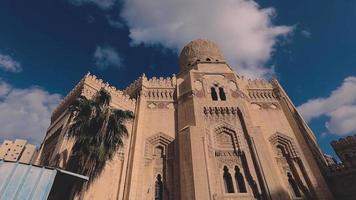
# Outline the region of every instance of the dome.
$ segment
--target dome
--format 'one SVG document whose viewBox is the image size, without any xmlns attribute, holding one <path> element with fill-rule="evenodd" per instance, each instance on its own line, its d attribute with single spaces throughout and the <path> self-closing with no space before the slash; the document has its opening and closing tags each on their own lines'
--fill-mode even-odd
<svg viewBox="0 0 356 200">
<path fill-rule="evenodd" d="M 220 62 L 224 61 L 224 57 L 219 48 L 214 42 L 208 40 L 202 39 L 198 39 L 193 41 L 192 41 L 185 46 L 182 50 L 180 56 L 180 66 L 181 70 L 183 70 L 191 66 L 194 62 L 198 61 L 211 62 Z"/>
</svg>

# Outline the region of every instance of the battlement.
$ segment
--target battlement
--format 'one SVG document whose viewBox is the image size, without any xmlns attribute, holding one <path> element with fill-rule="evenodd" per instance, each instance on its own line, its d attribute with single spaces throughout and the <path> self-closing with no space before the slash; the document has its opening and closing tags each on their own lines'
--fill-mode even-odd
<svg viewBox="0 0 356 200">
<path fill-rule="evenodd" d="M 335 164 L 328 166 L 329 172 L 329 173 L 333 174 L 332 173 L 345 171 L 348 170 L 343 163 L 339 163 Z"/>
<path fill-rule="evenodd" d="M 352 145 L 356 145 L 356 134 L 352 136 L 348 136 L 345 138 L 340 138 L 339 140 L 335 140 L 331 142 L 332 147 L 335 149 L 345 148 L 350 146 Z"/>
<path fill-rule="evenodd" d="M 157 89 L 168 89 L 175 88 L 176 84 L 176 78 L 174 74 L 172 77 L 165 77 L 167 78 L 162 77 L 156 78 L 158 77 L 153 77 L 149 79 L 147 78 L 145 74 L 144 74 L 141 76 L 126 88 L 123 92 L 128 95 L 132 97 L 140 90 L 141 90 L 142 86 L 143 86 L 150 89 L 152 88 Z"/>
<path fill-rule="evenodd" d="M 355 173 L 356 169 L 356 168 L 351 166 L 347 166 L 343 163 L 339 163 L 332 165 L 328 166 L 328 167 L 326 171 L 327 175 L 330 176 L 336 176 L 340 174 L 353 173 Z"/>
<path fill-rule="evenodd" d="M 272 81 L 268 81 L 263 79 L 248 79 L 247 82 L 248 83 L 247 86 L 248 89 L 260 89 L 264 88 L 269 89 L 273 89 Z"/>
<path fill-rule="evenodd" d="M 246 80 L 247 84 L 246 89 L 247 89 L 247 93 L 250 99 L 255 102 L 273 101 L 277 101 L 278 96 L 275 92 L 275 86 L 273 83 L 274 80 L 273 79 L 269 81 L 261 79 L 257 79 L 251 80 L 253 79 L 248 79 Z"/>
<path fill-rule="evenodd" d="M 51 123 L 56 119 L 68 108 L 70 104 L 72 104 L 75 99 L 82 95 L 88 97 L 86 98 L 91 98 L 98 91 L 102 88 L 106 90 L 111 94 L 113 103 L 119 105 L 125 109 L 133 111 L 136 103 L 135 99 L 132 99 L 122 91 L 118 90 L 116 87 L 112 86 L 108 83 L 103 81 L 103 80 L 98 78 L 94 75 L 87 73 L 81 80 L 68 94 L 54 110 L 51 117 Z"/>
<path fill-rule="evenodd" d="M 150 79 L 144 79 L 144 84 L 146 87 L 153 88 L 172 88 L 176 86 L 176 78 L 174 74 L 172 78 L 170 77 L 165 78 L 161 77 L 157 78 L 158 77 L 153 77 Z"/>
<path fill-rule="evenodd" d="M 134 106 L 135 105 L 135 101 L 136 100 L 132 99 L 122 91 L 117 89 L 115 86 L 111 86 L 109 83 L 105 82 L 101 79 L 98 79 L 95 75 L 91 75 L 89 72 L 85 77 L 85 84 L 97 88 L 95 89 L 99 89 L 103 88 L 109 92 L 112 96 L 114 98 L 118 98 L 120 101 L 125 102 Z"/>
<path fill-rule="evenodd" d="M 142 75 L 127 87 L 123 90 L 124 94 L 126 94 L 130 96 L 131 97 L 135 96 L 135 95 L 140 89 L 142 85 L 143 79 L 147 79 L 145 75 L 146 74 L 142 74 Z"/>
<path fill-rule="evenodd" d="M 85 78 L 86 77 L 82 78 L 78 84 L 70 91 L 53 111 L 51 117 L 51 123 L 53 123 L 63 112 L 78 96 L 80 96 L 82 91 L 84 87 L 84 82 Z"/>
</svg>

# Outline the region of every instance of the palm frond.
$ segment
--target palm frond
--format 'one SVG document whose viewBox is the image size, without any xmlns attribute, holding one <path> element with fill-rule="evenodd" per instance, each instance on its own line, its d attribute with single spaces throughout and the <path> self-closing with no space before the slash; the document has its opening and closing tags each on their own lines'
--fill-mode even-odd
<svg viewBox="0 0 356 200">
<path fill-rule="evenodd" d="M 72 154 L 68 163 L 67 169 L 90 177 L 89 183 L 99 175 L 103 169 L 107 160 L 111 160 L 118 149 L 123 146 L 123 138 L 128 135 L 128 131 L 125 125 L 125 122 L 134 118 L 134 114 L 130 111 L 126 111 L 118 109 L 113 109 L 110 107 L 111 97 L 109 92 L 104 89 L 99 90 L 92 99 L 87 99 L 86 97 L 82 96 L 76 99 L 69 109 L 73 114 L 73 118 L 69 130 L 69 135 L 76 138 L 75 143 L 72 149 Z"/>
<path fill-rule="evenodd" d="M 106 90 L 102 88 L 102 89 L 99 90 L 94 97 L 93 101 L 95 102 L 101 107 L 109 106 L 109 105 L 111 101 L 111 97 L 110 93 Z"/>
</svg>

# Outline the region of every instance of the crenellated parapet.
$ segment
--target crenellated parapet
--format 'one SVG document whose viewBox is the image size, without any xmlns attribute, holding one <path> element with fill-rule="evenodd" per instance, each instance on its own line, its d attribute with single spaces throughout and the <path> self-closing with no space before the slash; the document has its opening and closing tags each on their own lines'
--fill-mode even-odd
<svg viewBox="0 0 356 200">
<path fill-rule="evenodd" d="M 139 94 L 144 97 L 145 97 L 150 100 L 161 100 L 165 101 L 174 99 L 175 90 L 176 86 L 176 78 L 174 74 L 173 77 L 169 77 L 165 78 L 161 77 L 157 78 L 158 77 L 147 78 L 144 73 L 141 77 L 140 77 L 123 91 L 123 92 L 133 98 L 136 98 L 137 94 Z"/>
<path fill-rule="evenodd" d="M 175 88 L 176 84 L 176 78 L 174 74 L 172 77 L 169 77 L 165 78 L 161 77 L 157 78 L 158 77 L 153 77 L 149 79 L 148 80 L 145 76 L 143 79 L 143 85 L 147 87 L 148 88 Z"/>
<path fill-rule="evenodd" d="M 271 82 L 269 81 L 257 79 L 253 80 L 251 80 L 249 78 L 247 86 L 248 95 L 252 102 L 278 101 L 277 99 L 278 97 Z"/>
<path fill-rule="evenodd" d="M 51 123 L 53 123 L 72 103 L 78 96 L 80 96 L 83 90 L 86 76 L 80 80 L 80 81 L 67 95 L 53 111 L 51 117 Z"/>
<path fill-rule="evenodd" d="M 340 159 L 342 163 L 342 165 L 340 165 L 336 168 L 333 165 L 330 169 L 334 171 L 337 169 L 337 171 L 346 170 L 350 169 L 351 168 L 355 170 L 356 172 L 356 134 L 352 136 L 348 136 L 345 138 L 340 138 L 339 140 L 335 140 L 331 142 L 331 145 L 336 153 Z"/>
<path fill-rule="evenodd" d="M 349 169 L 345 167 L 346 166 L 342 163 L 338 163 L 328 166 L 328 174 L 332 174 L 334 173 L 348 171 Z"/>
<path fill-rule="evenodd" d="M 331 142 L 332 147 L 336 150 L 339 149 L 343 149 L 348 148 L 353 146 L 356 147 L 356 134 L 352 136 L 348 136 L 345 138 L 340 138 L 339 140 L 335 140 Z"/>
<path fill-rule="evenodd" d="M 130 96 L 126 94 L 122 91 L 117 89 L 116 87 L 112 86 L 108 83 L 103 81 L 102 79 L 98 79 L 95 75 L 91 75 L 89 72 L 86 76 L 85 81 L 85 86 L 82 95 L 86 96 L 90 98 L 91 97 L 98 91 L 102 88 L 106 90 L 111 94 L 112 98 L 112 104 L 117 107 L 128 110 L 133 111 L 135 107 L 136 101 L 135 99 L 130 98 Z"/>
<path fill-rule="evenodd" d="M 133 98 L 136 98 L 136 94 L 141 90 L 143 81 L 145 79 L 147 79 L 145 75 L 146 74 L 142 74 L 142 76 L 141 76 L 132 83 L 127 87 L 123 90 L 123 92 Z"/>
<path fill-rule="evenodd" d="M 262 79 L 248 79 L 247 82 L 248 82 L 247 87 L 250 89 L 273 89 L 273 84 L 272 86 L 271 81 L 269 81 Z"/>
<path fill-rule="evenodd" d="M 74 88 L 73 90 L 68 93 L 68 94 L 62 101 L 55 109 L 52 114 L 51 118 L 51 122 L 58 118 L 79 96 L 84 96 L 88 98 L 93 97 L 96 93 L 98 91 L 102 88 L 106 90 L 111 94 L 112 98 L 112 102 L 113 106 L 123 109 L 134 111 L 136 100 L 131 98 L 123 92 L 119 90 L 115 87 L 104 81 L 89 73 L 88 72 Z"/>
</svg>

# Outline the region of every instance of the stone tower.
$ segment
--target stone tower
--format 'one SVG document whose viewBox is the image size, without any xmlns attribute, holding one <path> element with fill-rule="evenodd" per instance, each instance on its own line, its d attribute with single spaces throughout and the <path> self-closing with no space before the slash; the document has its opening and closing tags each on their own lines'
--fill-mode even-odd
<svg viewBox="0 0 356 200">
<path fill-rule="evenodd" d="M 92 96 L 94 92 L 105 87 L 113 96 L 112 107 L 130 110 L 135 113 L 135 120 L 127 125 L 130 130 L 130 136 L 126 139 L 124 148 L 120 149 L 115 158 L 109 162 L 102 173 L 87 190 L 82 193 L 81 198 L 87 199 L 166 200 L 197 200 L 280 199 L 333 199 L 323 176 L 323 169 L 326 165 L 323 155 L 318 146 L 314 135 L 297 111 L 278 81 L 250 80 L 236 74 L 226 62 L 223 55 L 216 44 L 210 41 L 198 39 L 191 42 L 184 47 L 180 55 L 180 73 L 168 78 L 148 78 L 144 75 L 121 92 L 115 88 L 91 75 L 86 75 L 53 114 L 50 127 L 41 148 L 40 160 L 44 163 L 65 168 L 72 142 L 65 138 L 70 122 L 70 114 L 67 108 L 78 95 Z"/>
<path fill-rule="evenodd" d="M 340 159 L 342 163 L 344 163 L 345 166 L 350 167 L 356 167 L 356 135 L 352 135 L 354 136 L 349 136 L 345 138 L 342 138 L 337 141 L 332 141 L 331 144 L 336 153 Z"/>
<path fill-rule="evenodd" d="M 341 162 L 339 163 L 334 163 L 330 166 L 327 174 L 328 178 L 329 186 L 331 190 L 334 195 L 335 199 L 346 200 L 351 200 L 356 199 L 355 182 L 356 184 L 356 135 L 352 135 L 345 138 L 341 138 L 337 140 L 332 141 L 331 145 L 339 158 Z"/>
</svg>

